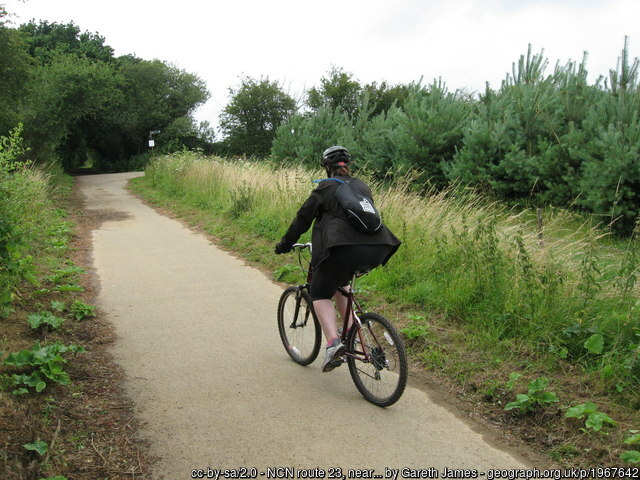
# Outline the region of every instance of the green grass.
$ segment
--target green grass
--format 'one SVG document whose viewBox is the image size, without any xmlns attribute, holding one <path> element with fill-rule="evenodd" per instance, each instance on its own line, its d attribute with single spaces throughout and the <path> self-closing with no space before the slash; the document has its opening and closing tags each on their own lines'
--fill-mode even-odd
<svg viewBox="0 0 640 480">
<path fill-rule="evenodd" d="M 614 240 L 574 215 L 556 209 L 543 212 L 542 240 L 536 213 L 509 208 L 461 188 L 420 197 L 401 183 L 387 188 L 373 183 L 374 196 L 386 223 L 404 243 L 386 268 L 377 269 L 362 280 L 368 302 L 406 330 L 408 346 L 425 367 L 461 385 L 501 382 L 510 372 L 519 371 L 530 381 L 548 376 L 563 405 L 586 391 L 606 401 L 611 413 L 633 417 L 633 411 L 640 407 L 640 304 L 636 279 L 638 268 L 638 241 Z M 185 153 L 158 159 L 147 167 L 145 177 L 134 180 L 132 188 L 155 203 L 168 207 L 217 236 L 222 245 L 236 251 L 278 275 L 283 275 L 282 267 L 293 260 L 273 255 L 273 245 L 278 241 L 313 187 L 310 181 L 321 174 L 298 168 L 279 170 L 266 163 L 227 161 Z M 573 385 L 564 389 L 556 385 L 561 381 Z"/>
</svg>

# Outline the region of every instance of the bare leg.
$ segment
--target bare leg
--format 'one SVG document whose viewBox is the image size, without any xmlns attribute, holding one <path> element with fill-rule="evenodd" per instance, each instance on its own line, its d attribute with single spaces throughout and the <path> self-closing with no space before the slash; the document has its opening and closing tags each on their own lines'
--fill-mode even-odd
<svg viewBox="0 0 640 480">
<path fill-rule="evenodd" d="M 333 298 L 334 298 L 337 310 L 344 324 L 344 319 L 347 307 L 348 302 L 346 297 L 337 291 Z M 349 319 L 347 327 L 348 329 L 352 326 L 353 322 L 353 316 L 351 315 Z M 350 291 L 350 286 L 346 286 L 345 290 Z"/>
<path fill-rule="evenodd" d="M 338 336 L 337 332 L 335 308 L 332 299 L 322 299 L 313 301 L 313 306 L 328 344 L 330 344 Z"/>
</svg>

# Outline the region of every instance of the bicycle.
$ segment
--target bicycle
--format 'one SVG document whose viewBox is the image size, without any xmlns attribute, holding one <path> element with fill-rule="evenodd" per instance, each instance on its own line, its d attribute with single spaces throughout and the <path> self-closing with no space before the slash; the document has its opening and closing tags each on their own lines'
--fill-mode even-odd
<svg viewBox="0 0 640 480">
<path fill-rule="evenodd" d="M 396 403 L 403 394 L 407 381 L 408 369 L 405 348 L 399 335 L 391 323 L 381 315 L 365 311 L 356 298 L 354 286 L 355 279 L 369 272 L 355 272 L 348 288 L 339 287 L 338 291 L 347 298 L 347 307 L 340 336 L 341 340 L 346 347 L 343 359 L 348 365 L 351 377 L 357 388 L 366 400 L 380 407 L 386 407 Z M 297 363 L 304 366 L 311 364 L 317 357 L 320 351 L 322 336 L 321 328 L 308 292 L 312 274 L 310 262 L 307 268 L 307 279 L 305 284 L 291 286 L 284 290 L 278 304 L 277 317 L 280 336 L 287 353 Z M 293 250 L 297 251 L 301 268 L 305 270 L 303 263 L 303 250 L 311 250 L 311 243 L 293 245 Z M 355 321 L 349 330 L 347 321 L 350 317 Z"/>
</svg>

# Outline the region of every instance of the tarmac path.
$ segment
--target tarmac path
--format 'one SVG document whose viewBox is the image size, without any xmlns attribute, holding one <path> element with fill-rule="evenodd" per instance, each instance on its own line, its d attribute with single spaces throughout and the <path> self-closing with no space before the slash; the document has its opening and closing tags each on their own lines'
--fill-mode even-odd
<svg viewBox="0 0 640 480">
<path fill-rule="evenodd" d="M 88 210 L 99 210 L 113 218 L 92 232 L 93 256 L 99 307 L 114 325 L 118 339 L 112 353 L 127 374 L 126 387 L 144 424 L 142 435 L 151 441 L 152 451 L 159 459 L 153 470 L 153 479 L 189 479 L 197 468 L 206 476 L 216 469 L 256 468 L 257 478 L 270 478 L 267 468 L 292 467 L 296 479 L 306 473 L 301 469 L 318 469 L 314 474 L 347 474 L 349 469 L 374 469 L 377 476 L 389 469 L 425 469 L 424 475 L 443 477 L 445 468 L 478 470 L 478 478 L 489 478 L 482 473 L 490 469 L 531 468 L 535 465 L 512 452 L 444 406 L 434 402 L 426 391 L 409 386 L 398 403 L 384 410 L 365 401 L 357 391 L 345 366 L 324 375 L 320 370 L 320 358 L 307 368 L 290 361 L 279 340 L 276 323 L 276 307 L 282 288 L 259 271 L 217 248 L 204 236 L 146 206 L 126 190 L 127 179 L 140 174 L 127 173 L 78 177 Z"/>
</svg>

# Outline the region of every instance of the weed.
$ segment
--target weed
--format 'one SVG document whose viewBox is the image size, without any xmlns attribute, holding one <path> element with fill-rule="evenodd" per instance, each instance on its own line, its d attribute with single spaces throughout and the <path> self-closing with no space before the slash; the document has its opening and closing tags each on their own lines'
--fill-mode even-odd
<svg viewBox="0 0 640 480">
<path fill-rule="evenodd" d="M 516 372 L 512 372 L 509 376 L 509 380 L 505 383 L 505 387 L 509 390 L 513 390 L 514 389 L 517 382 L 522 378 L 522 374 Z"/>
<path fill-rule="evenodd" d="M 84 269 L 76 266 L 73 266 L 54 270 L 47 278 L 48 281 L 54 284 L 59 284 L 66 278 L 85 273 Z"/>
<path fill-rule="evenodd" d="M 53 344 L 42 346 L 37 341 L 31 349 L 9 354 L 4 360 L 3 365 L 23 369 L 27 369 L 27 373 L 15 374 L 5 377 L 11 385 L 18 387 L 12 393 L 19 396 L 30 392 L 27 387 L 33 388 L 37 392 L 43 391 L 46 387 L 48 381 L 64 385 L 69 384 L 70 380 L 68 374 L 62 367 L 66 361 L 62 354 L 69 353 L 82 353 L 86 351 L 82 346 L 72 345 L 66 346 L 57 342 Z"/>
<path fill-rule="evenodd" d="M 498 397 L 498 393 L 500 386 L 500 382 L 493 379 L 489 379 L 483 383 L 484 391 L 483 396 L 485 400 L 489 401 L 493 401 L 494 399 Z"/>
<path fill-rule="evenodd" d="M 36 452 L 41 456 L 47 453 L 48 451 L 48 446 L 47 442 L 41 441 L 25 444 L 23 446 L 26 450 L 30 451 L 34 451 Z"/>
<path fill-rule="evenodd" d="M 408 314 L 407 317 L 409 321 L 408 325 L 400 330 L 410 341 L 425 340 L 432 335 L 430 331 L 430 327 L 426 320 L 425 316 L 417 314 Z"/>
<path fill-rule="evenodd" d="M 505 410 L 518 410 L 522 412 L 530 412 L 540 407 L 544 407 L 559 401 L 555 393 L 546 391 L 549 381 L 546 377 L 541 377 L 529 383 L 527 394 L 518 394 L 515 401 L 509 403 L 505 406 Z"/>
<path fill-rule="evenodd" d="M 634 450 L 632 451 L 628 451 L 624 452 L 620 455 L 620 459 L 624 461 L 624 462 L 633 463 L 640 463 L 640 451 L 636 451 Z"/>
<path fill-rule="evenodd" d="M 568 409 L 565 415 L 566 418 L 573 418 L 582 419 L 586 417 L 585 427 L 580 429 L 585 432 L 589 430 L 596 432 L 600 432 L 605 424 L 616 426 L 617 424 L 614 420 L 605 413 L 598 411 L 598 406 L 592 402 L 587 402 L 575 406 Z"/>
<path fill-rule="evenodd" d="M 37 329 L 43 327 L 47 327 L 54 330 L 58 329 L 64 321 L 64 318 L 57 317 L 50 312 L 46 311 L 38 314 L 30 314 L 28 317 L 28 322 L 32 329 Z"/>
<path fill-rule="evenodd" d="M 88 317 L 96 317 L 96 306 L 89 305 L 80 300 L 75 300 L 70 308 L 70 313 L 74 316 L 76 320 L 80 321 Z"/>
<path fill-rule="evenodd" d="M 60 313 L 64 312 L 66 308 L 66 304 L 65 303 L 60 301 L 52 300 L 50 305 L 52 310 L 56 312 Z"/>
<path fill-rule="evenodd" d="M 591 336 L 586 340 L 584 344 L 584 348 L 590 353 L 596 355 L 602 354 L 604 345 L 604 338 L 602 334 L 596 333 Z"/>
<path fill-rule="evenodd" d="M 626 451 L 621 454 L 620 457 L 623 461 L 630 463 L 640 463 L 640 451 L 634 450 L 629 450 L 631 451 Z M 640 433 L 636 430 L 630 430 L 631 435 L 624 440 L 625 444 L 630 446 L 640 444 Z"/>
</svg>

